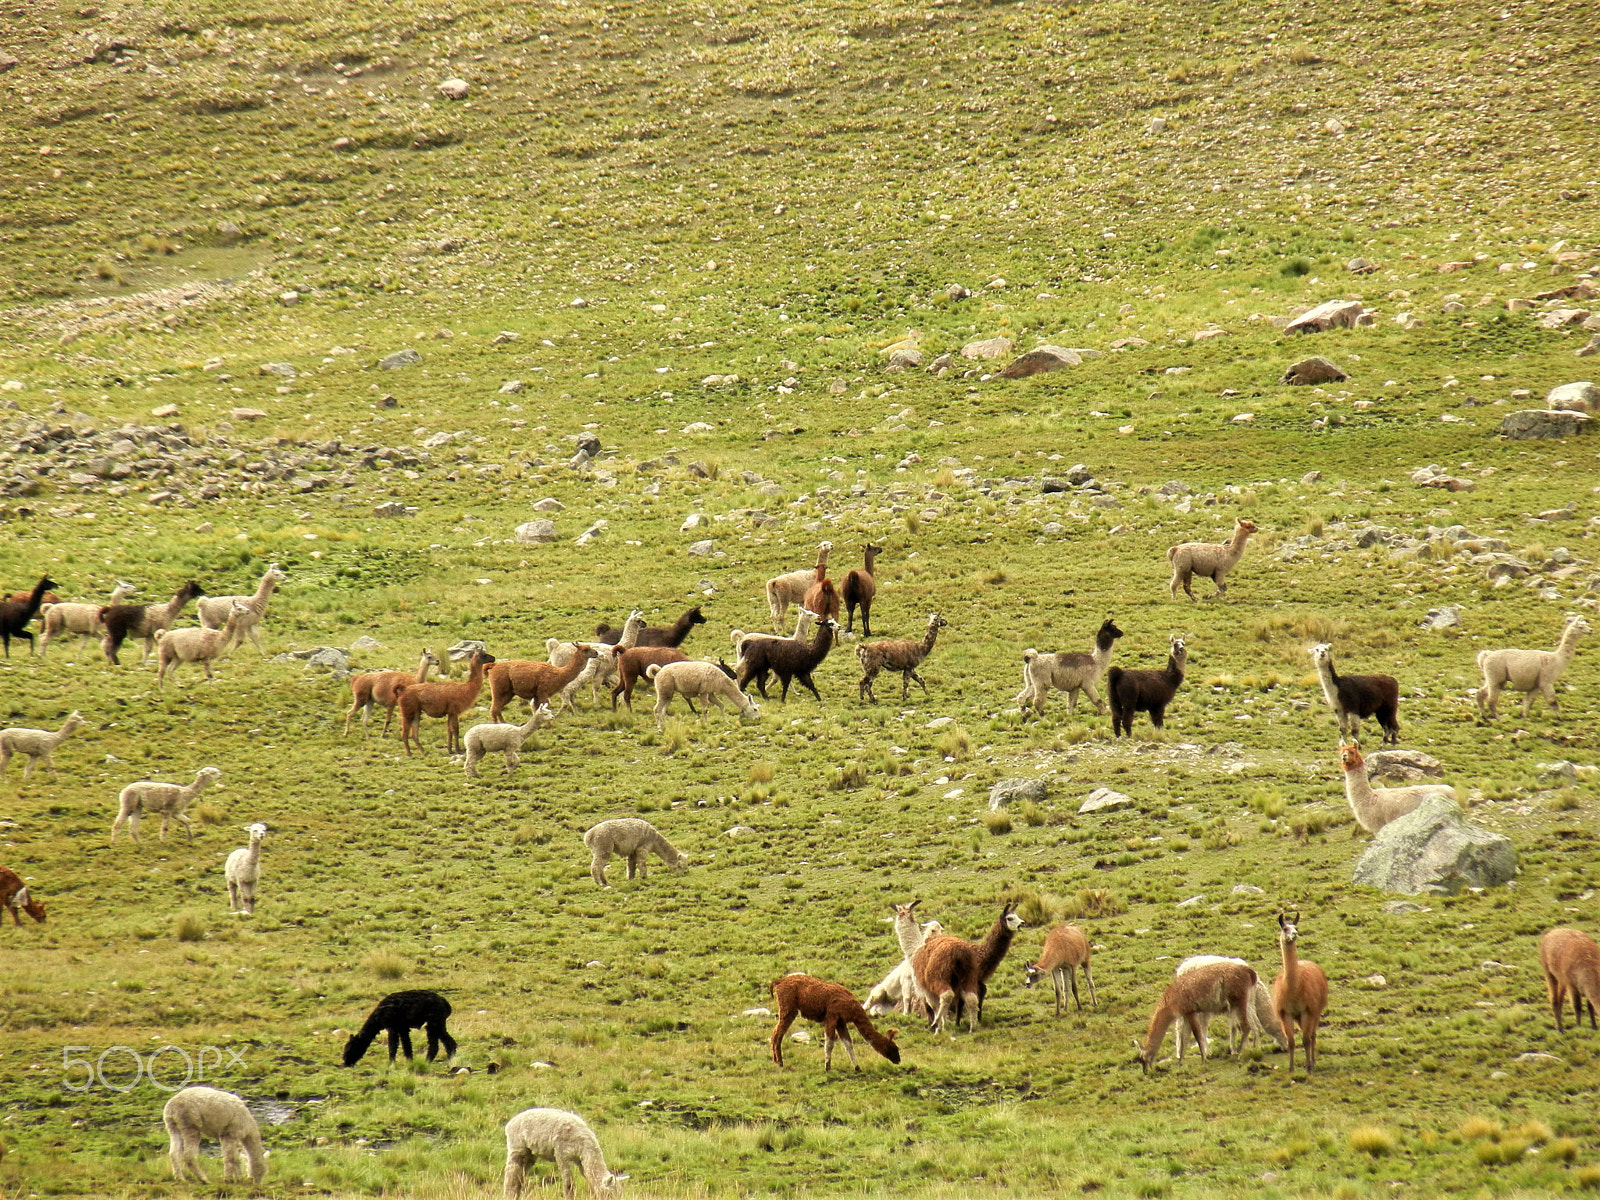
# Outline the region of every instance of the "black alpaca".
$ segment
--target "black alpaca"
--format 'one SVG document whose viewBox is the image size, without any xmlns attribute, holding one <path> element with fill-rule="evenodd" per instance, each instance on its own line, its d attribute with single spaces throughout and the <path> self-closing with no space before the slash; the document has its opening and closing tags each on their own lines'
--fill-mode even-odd
<svg viewBox="0 0 1600 1200">
<path fill-rule="evenodd" d="M 3 638 L 5 655 L 8 659 L 10 642 L 13 637 L 28 640 L 31 655 L 34 651 L 34 635 L 26 628 L 37 615 L 45 593 L 58 585 L 47 576 L 43 575 L 24 601 L 11 599 L 0 602 L 0 638 Z"/>
<path fill-rule="evenodd" d="M 433 1061 L 442 1042 L 447 1058 L 455 1056 L 457 1044 L 446 1029 L 446 1022 L 452 1011 L 451 1005 L 444 997 L 431 990 L 408 990 L 390 994 L 379 1002 L 359 1032 L 348 1039 L 343 1054 L 343 1064 L 348 1067 L 359 1062 L 380 1032 L 387 1032 L 390 1064 L 394 1062 L 398 1050 L 403 1050 L 408 1061 L 414 1057 L 410 1034 L 412 1028 L 425 1028 L 428 1036 L 427 1061 Z"/>
<path fill-rule="evenodd" d="M 833 643 L 839 624 L 831 619 L 823 619 L 818 625 L 812 642 L 798 642 L 788 638 L 747 639 L 742 646 L 743 656 L 737 681 L 741 690 L 746 690 L 751 680 L 755 681 L 763 699 L 769 699 L 765 684 L 769 673 L 776 673 L 782 686 L 782 698 L 785 704 L 791 682 L 797 680 L 810 691 L 820 704 L 821 700 L 812 680 L 812 673 L 826 657 Z"/>
<path fill-rule="evenodd" d="M 640 630 L 637 646 L 679 647 L 695 626 L 708 623 L 699 605 L 684 612 L 672 626 L 666 627 L 645 626 Z M 624 629 L 603 623 L 596 627 L 596 640 L 608 645 L 616 645 L 620 640 Z"/>
<path fill-rule="evenodd" d="M 1173 636 L 1167 666 L 1162 670 L 1142 669 L 1126 670 L 1113 665 L 1107 675 L 1109 698 L 1115 736 L 1131 735 L 1134 715 L 1140 711 L 1148 711 L 1155 729 L 1163 729 L 1165 710 L 1183 681 L 1186 663 L 1186 648 L 1183 639 Z"/>
</svg>

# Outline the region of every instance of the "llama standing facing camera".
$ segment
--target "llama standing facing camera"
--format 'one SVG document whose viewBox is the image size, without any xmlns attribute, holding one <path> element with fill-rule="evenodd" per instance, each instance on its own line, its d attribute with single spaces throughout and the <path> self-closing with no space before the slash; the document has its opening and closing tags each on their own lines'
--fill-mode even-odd
<svg viewBox="0 0 1600 1200">
<path fill-rule="evenodd" d="M 260 878 L 260 854 L 267 827 L 259 821 L 243 828 L 250 834 L 249 846 L 232 851 L 225 862 L 225 876 L 229 892 L 230 912 L 253 915 L 256 886 Z"/>
<path fill-rule="evenodd" d="M 1174 634 L 1170 640 L 1169 660 L 1164 670 L 1143 669 L 1125 670 L 1114 666 L 1108 671 L 1107 680 L 1115 736 L 1126 734 L 1131 737 L 1133 717 L 1140 711 L 1149 712 L 1154 728 L 1163 729 L 1165 711 L 1185 677 L 1187 655 L 1186 642 Z"/>
<path fill-rule="evenodd" d="M 1309 653 L 1317 670 L 1324 696 L 1337 717 L 1341 739 L 1358 739 L 1361 720 L 1374 716 L 1383 730 L 1383 743 L 1399 744 L 1398 710 L 1399 700 L 1399 683 L 1389 675 L 1338 675 L 1334 666 L 1331 644 L 1323 643 L 1311 647 Z"/>
<path fill-rule="evenodd" d="M 1274 1007 L 1287 1040 L 1289 1075 L 1293 1075 L 1295 1025 L 1299 1025 L 1305 1052 L 1307 1075 L 1313 1073 L 1316 1059 L 1318 1026 L 1328 998 L 1328 982 L 1324 971 L 1313 962 L 1298 957 L 1298 930 L 1299 912 L 1287 921 L 1281 912 L 1278 918 L 1280 928 L 1279 943 L 1284 969 L 1274 982 L 1272 989 Z"/>
</svg>

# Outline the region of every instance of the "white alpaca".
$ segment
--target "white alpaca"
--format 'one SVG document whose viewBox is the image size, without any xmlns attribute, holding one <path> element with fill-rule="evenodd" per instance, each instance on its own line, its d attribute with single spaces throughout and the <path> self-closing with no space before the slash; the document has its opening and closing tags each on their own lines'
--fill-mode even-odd
<svg viewBox="0 0 1600 1200">
<path fill-rule="evenodd" d="M 250 836 L 249 847 L 237 849 L 230 853 L 225 864 L 225 874 L 230 900 L 230 912 L 238 912 L 248 915 L 253 914 L 256 886 L 260 878 L 260 851 L 268 827 L 258 822 L 244 827 Z"/>
<path fill-rule="evenodd" d="M 1288 1043 L 1275 1011 L 1268 985 L 1258 977 L 1250 993 L 1247 1010 L 1248 1022 L 1248 1037 L 1254 1046 L 1259 1046 L 1261 1033 L 1265 1032 L 1281 1049 L 1287 1048 Z M 1248 962 L 1240 958 L 1211 955 L 1197 955 L 1183 960 L 1175 970 L 1175 978 L 1186 974 L 1200 967 L 1220 963 L 1229 963 L 1249 966 Z M 1190 1037 L 1186 1022 L 1179 1021 L 1177 1025 L 1178 1058 L 1182 1059 Z M 1211 1017 L 1218 1014 L 1201 1012 L 1197 1016 L 1203 1031 L 1209 1024 Z"/>
<path fill-rule="evenodd" d="M 554 718 L 548 703 L 542 703 L 534 710 L 527 721 L 521 725 L 505 723 L 482 723 L 469 728 L 464 735 L 465 759 L 464 769 L 467 779 L 475 778 L 479 762 L 490 752 L 503 753 L 506 773 L 511 773 L 520 763 L 520 751 L 525 740 L 536 730 L 547 724 Z"/>
<path fill-rule="evenodd" d="M 220 1141 L 225 1181 L 244 1178 L 246 1174 L 258 1186 L 266 1176 L 267 1158 L 257 1123 L 242 1100 L 236 1095 L 208 1087 L 196 1086 L 183 1089 L 169 1099 L 163 1109 L 164 1123 L 169 1136 L 169 1159 L 175 1178 L 181 1182 L 187 1172 L 201 1183 L 209 1182 L 199 1164 L 199 1151 L 203 1138 L 216 1138 Z"/>
<path fill-rule="evenodd" d="M 23 773 L 24 782 L 30 777 L 36 763 L 42 761 L 51 771 L 53 777 L 58 777 L 53 762 L 53 752 L 74 732 L 85 723 L 79 711 L 73 710 L 59 730 L 52 731 L 18 727 L 0 730 L 0 779 L 5 777 L 11 755 L 19 753 L 28 756 Z"/>
<path fill-rule="evenodd" d="M 197 611 L 203 628 L 220 629 L 227 623 L 234 604 L 243 604 L 248 611 L 239 619 L 234 645 L 241 643 L 247 635 L 264 657 L 265 651 L 256 628 L 266 614 L 271 596 L 278 586 L 289 577 L 273 562 L 263 576 L 255 593 L 247 596 L 225 596 L 200 598 L 197 602 Z"/>
<path fill-rule="evenodd" d="M 164 841 L 170 819 L 175 817 L 183 823 L 193 841 L 192 825 L 185 810 L 207 785 L 220 780 L 222 773 L 218 768 L 208 766 L 200 769 L 194 781 L 189 785 L 144 781 L 128 784 L 119 794 L 119 811 L 111 831 L 111 845 L 115 843 L 120 828 L 126 823 L 133 841 L 138 844 L 138 828 L 142 815 L 161 814 L 160 840 Z"/>
<path fill-rule="evenodd" d="M 597 651 L 577 677 L 560 691 L 561 711 L 575 708 L 573 698 L 577 690 L 585 683 L 590 684 L 592 701 L 598 706 L 601 686 L 605 685 L 609 691 L 617 671 L 617 658 L 621 653 L 636 646 L 646 617 L 641 610 L 632 610 L 626 621 L 618 641 L 614 646 L 599 642 L 585 643 Z M 576 651 L 576 643 L 562 642 L 552 638 L 546 641 L 548 660 L 555 667 L 567 667 Z"/>
<path fill-rule="evenodd" d="M 1476 655 L 1476 662 L 1482 674 L 1483 684 L 1477 696 L 1478 707 L 1490 718 L 1496 718 L 1499 693 L 1504 689 L 1525 693 L 1523 717 L 1528 717 L 1534 693 L 1538 692 L 1556 715 L 1560 712 L 1554 688 L 1555 683 L 1570 663 L 1579 637 L 1590 632 L 1590 627 L 1582 618 L 1575 615 L 1568 618 L 1555 651 L 1511 649 L 1483 650 Z"/>
<path fill-rule="evenodd" d="M 688 661 L 663 665 L 653 664 L 646 669 L 646 677 L 655 683 L 657 695 L 654 711 L 658 730 L 664 728 L 666 713 L 673 697 L 680 694 L 687 699 L 701 698 L 707 702 L 707 713 L 712 705 L 725 712 L 722 701 L 729 700 L 740 715 L 756 719 L 760 718 L 759 706 L 715 663 Z"/>
<path fill-rule="evenodd" d="M 606 877 L 606 866 L 612 855 L 625 857 L 629 879 L 647 877 L 647 855 L 653 851 L 671 868 L 682 872 L 688 864 L 688 857 L 679 851 L 650 823 L 638 818 L 617 818 L 598 823 L 586 832 L 583 841 L 592 854 L 591 876 L 600 887 L 609 887 Z"/>
<path fill-rule="evenodd" d="M 525 1186 L 529 1165 L 538 1160 L 551 1160 L 563 1178 L 566 1200 L 575 1199 L 574 1165 L 580 1168 L 595 1200 L 619 1200 L 626 1174 L 615 1174 L 607 1168 L 597 1136 L 584 1120 L 575 1113 L 552 1108 L 532 1108 L 515 1115 L 506 1125 L 507 1158 L 503 1184 L 505 1200 L 519 1200 Z"/>
<path fill-rule="evenodd" d="M 903 959 L 870 991 L 866 1007 L 871 1014 L 881 1016 L 893 1011 L 908 1012 L 918 1011 L 920 1005 L 911 958 L 927 938 L 943 932 L 943 925 L 934 919 L 920 925 L 916 922 L 914 911 L 917 900 L 905 905 L 895 905 L 894 928 Z"/>
<path fill-rule="evenodd" d="M 179 663 L 201 662 L 207 680 L 213 680 L 211 662 L 222 655 L 240 635 L 242 621 L 248 618 L 251 611 L 245 603 L 234 601 L 225 626 L 220 630 L 201 627 L 191 627 L 166 631 L 158 636 L 158 689 L 164 688 L 164 680 L 170 674 L 174 676 Z"/>
<path fill-rule="evenodd" d="M 66 602 L 41 607 L 39 617 L 42 632 L 39 644 L 40 658 L 44 657 L 51 640 L 59 635 L 76 633 L 92 640 L 104 638 L 105 628 L 99 616 L 103 606 L 97 603 Z M 119 579 L 109 601 L 111 605 L 121 604 L 138 591 L 135 585 Z"/>
<path fill-rule="evenodd" d="M 789 606 L 793 604 L 803 605 L 806 593 L 818 579 L 818 568 L 825 569 L 832 549 L 832 542 L 824 542 L 819 545 L 817 564 L 814 568 L 786 573 L 769 579 L 766 584 L 765 591 L 774 627 L 781 628 Z"/>
</svg>

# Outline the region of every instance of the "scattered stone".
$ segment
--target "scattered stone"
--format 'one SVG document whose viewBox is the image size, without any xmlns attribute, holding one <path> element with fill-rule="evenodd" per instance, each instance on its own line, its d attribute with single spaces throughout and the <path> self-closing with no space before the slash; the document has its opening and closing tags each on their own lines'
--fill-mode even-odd
<svg viewBox="0 0 1600 1200">
<path fill-rule="evenodd" d="M 1537 322 L 1542 328 L 1551 329 L 1558 329 L 1573 325 L 1580 325 L 1590 316 L 1590 311 L 1582 309 L 1555 309 L 1540 315 Z"/>
<path fill-rule="evenodd" d="M 691 543 L 687 549 L 688 554 L 695 556 L 709 556 L 713 551 L 715 542 L 711 539 L 706 539 Z"/>
<path fill-rule="evenodd" d="M 1300 480 L 1301 484 L 1307 486 L 1319 482 L 1322 478 L 1322 473 L 1318 470 L 1313 470 L 1304 474 Z"/>
<path fill-rule="evenodd" d="M 608 526 L 608 521 L 604 519 L 598 519 L 576 539 L 576 544 L 582 546 L 590 543 L 603 533 Z"/>
<path fill-rule="evenodd" d="M 948 370 L 953 364 L 952 356 L 948 353 L 944 353 L 935 358 L 926 368 L 929 373 L 936 374 Z M 841 392 L 845 389 L 841 387 Z"/>
<path fill-rule="evenodd" d="M 1264 889 L 1255 885 L 1244 883 L 1240 883 L 1233 886 L 1231 890 L 1231 894 L 1236 895 L 1244 895 L 1251 896 L 1264 894 Z"/>
<path fill-rule="evenodd" d="M 889 352 L 887 365 L 889 369 L 898 370 L 914 369 L 923 366 L 925 360 L 922 351 L 914 346 L 900 346 Z"/>
<path fill-rule="evenodd" d="M 576 308 L 586 308 L 590 304 L 587 300 L 581 297 L 577 297 L 569 302 L 569 307 Z"/>
<path fill-rule="evenodd" d="M 541 544 L 554 542 L 560 540 L 554 521 L 547 519 L 539 519 L 518 525 L 514 532 L 515 541 L 520 544 Z"/>
<path fill-rule="evenodd" d="M 1256 415 L 1252 412 L 1245 412 L 1237 414 L 1231 418 L 1231 422 L 1237 424 L 1252 424 Z"/>
<path fill-rule="evenodd" d="M 997 781 L 989 790 L 989 811 L 998 811 L 1004 809 L 1008 804 L 1032 801 L 1037 804 L 1045 803 L 1047 795 L 1047 785 L 1043 779 L 1009 778 Z"/>
<path fill-rule="evenodd" d="M 1387 987 L 1387 980 L 1385 976 L 1380 973 L 1365 977 L 1364 982 L 1370 987 L 1376 989 L 1382 989 Z"/>
<path fill-rule="evenodd" d="M 738 838 L 755 834 L 755 829 L 745 825 L 737 824 L 726 831 L 726 836 L 733 838 Z"/>
<path fill-rule="evenodd" d="M 968 298 L 972 295 L 971 291 L 966 287 L 958 284 L 952 283 L 945 288 L 945 293 L 948 299 L 953 300 L 958 300 Z"/>
<path fill-rule="evenodd" d="M 1033 349 L 1019 356 L 997 374 L 1000 378 L 1015 379 L 1060 370 L 1081 364 L 1082 358 L 1072 350 L 1050 345 L 1045 345 Z"/>
<path fill-rule="evenodd" d="M 231 410 L 231 419 L 243 421 L 252 421 L 264 418 L 269 415 L 263 410 L 247 407 L 236 407 Z"/>
<path fill-rule="evenodd" d="M 1128 349 L 1144 348 L 1149 346 L 1150 342 L 1145 339 L 1137 337 L 1126 337 L 1111 342 L 1108 348 L 1113 351 L 1120 351 Z"/>
<path fill-rule="evenodd" d="M 385 648 L 382 643 L 368 635 L 362 635 L 352 642 L 349 648 L 350 653 L 380 650 Z"/>
<path fill-rule="evenodd" d="M 1600 407 L 1600 388 L 1591 382 L 1576 382 L 1558 386 L 1550 390 L 1546 398 L 1546 407 L 1551 410 L 1593 412 Z"/>
<path fill-rule="evenodd" d="M 1198 894 L 1176 903 L 1175 907 L 1182 908 L 1186 908 L 1195 907 L 1205 902 L 1206 898 L 1205 894 Z"/>
<path fill-rule="evenodd" d="M 1541 782 L 1576 783 L 1579 777 L 1578 768 L 1571 761 L 1563 761 L 1535 764 Z"/>
<path fill-rule="evenodd" d="M 1069 468 L 1066 475 L 1068 482 L 1074 486 L 1081 486 L 1091 481 L 1093 476 L 1089 468 L 1085 464 L 1079 463 Z"/>
<path fill-rule="evenodd" d="M 1346 265 L 1346 269 L 1352 273 L 1365 274 L 1374 272 L 1379 269 L 1378 265 L 1370 262 L 1362 257 L 1357 257 L 1350 260 Z"/>
<path fill-rule="evenodd" d="M 1459 607 L 1453 606 L 1447 606 L 1439 608 L 1430 609 L 1418 626 L 1425 631 L 1436 631 L 1461 625 L 1461 615 Z"/>
<path fill-rule="evenodd" d="M 259 369 L 261 374 L 270 374 L 290 379 L 296 378 L 297 373 L 296 369 L 292 364 L 285 362 L 262 363 Z"/>
<path fill-rule="evenodd" d="M 1080 815 L 1100 811 L 1134 806 L 1134 802 L 1132 798 L 1124 794 L 1105 787 L 1100 787 L 1093 790 L 1082 803 L 1078 811 Z"/>
<path fill-rule="evenodd" d="M 523 393 L 525 389 L 524 381 L 518 379 L 513 379 L 507 381 L 500 386 L 498 390 L 499 394 L 506 395 L 514 395 Z"/>
<path fill-rule="evenodd" d="M 353 140 L 347 136 L 342 136 L 333 140 L 329 147 L 336 152 L 346 152 L 351 150 L 355 147 Z"/>
<path fill-rule="evenodd" d="M 1282 376 L 1281 382 L 1290 385 L 1313 385 L 1346 380 L 1349 375 L 1330 361 L 1320 356 L 1314 356 L 1291 365 Z"/>
<path fill-rule="evenodd" d="M 490 345 L 502 345 L 520 340 L 520 333 L 511 331 L 501 330 L 491 341 Z"/>
<path fill-rule="evenodd" d="M 756 1007 L 743 1010 L 741 1015 L 747 1017 L 752 1017 L 763 1018 L 772 1016 L 771 1010 L 766 1007 Z"/>
<path fill-rule="evenodd" d="M 1430 911 L 1427 907 L 1411 901 L 1393 900 L 1385 902 L 1382 906 L 1382 912 L 1393 915 L 1403 915 Z"/>
<path fill-rule="evenodd" d="M 1585 346 L 1579 348 L 1573 352 L 1575 357 L 1589 357 L 1600 353 L 1600 333 L 1596 333 Z"/>
<path fill-rule="evenodd" d="M 292 307 L 297 305 L 301 298 L 299 293 L 292 290 L 281 292 L 277 298 L 280 304 L 286 307 Z"/>
<path fill-rule="evenodd" d="M 151 410 L 151 415 L 158 418 L 165 418 L 177 416 L 179 411 L 176 404 L 168 403 L 156 407 Z"/>
<path fill-rule="evenodd" d="M 339 678 L 350 675 L 349 656 L 344 650 L 336 647 L 318 647 L 306 660 L 313 668 L 330 672 Z"/>
<path fill-rule="evenodd" d="M 386 355 L 378 361 L 377 365 L 380 369 L 393 370 L 420 363 L 423 357 L 414 348 L 406 347 Z"/>
<path fill-rule="evenodd" d="M 960 350 L 961 356 L 968 359 L 995 359 L 1011 353 L 1014 343 L 1008 338 L 1000 336 L 972 341 L 962 346 Z"/>
<path fill-rule="evenodd" d="M 564 511 L 566 506 L 560 501 L 550 497 L 546 497 L 534 503 L 532 507 L 535 512 L 557 512 Z"/>
<path fill-rule="evenodd" d="M 1416 782 L 1430 778 L 1441 778 L 1444 773 L 1443 763 L 1422 751 L 1403 749 L 1389 749 L 1375 752 L 1365 757 L 1369 779 L 1384 778 L 1395 779 L 1407 782 Z"/>
<path fill-rule="evenodd" d="M 1283 327 L 1286 333 L 1322 332 L 1335 328 L 1354 328 L 1365 307 L 1360 301 L 1335 299 L 1321 304 L 1292 319 Z"/>
<path fill-rule="evenodd" d="M 447 654 L 451 661 L 463 661 L 470 658 L 473 654 L 487 651 L 486 643 L 477 639 L 462 639 L 448 648 Z M 598 965 L 591 963 L 587 965 Z"/>
<path fill-rule="evenodd" d="M 686 532 L 706 526 L 710 522 L 704 514 L 690 513 L 680 527 L 680 532 Z"/>
<path fill-rule="evenodd" d="M 215 227 L 218 244 L 225 247 L 235 245 L 242 237 L 242 230 L 235 222 L 228 220 L 222 220 L 217 223 Z"/>
<path fill-rule="evenodd" d="M 689 435 L 709 434 L 715 432 L 715 426 L 705 422 L 694 422 L 682 428 L 682 433 Z"/>
<path fill-rule="evenodd" d="M 437 85 L 437 90 L 446 98 L 453 101 L 464 100 L 470 93 L 470 86 L 466 81 L 459 78 L 450 78 Z"/>
<path fill-rule="evenodd" d="M 377 504 L 372 511 L 374 515 L 380 517 L 402 517 L 408 515 L 407 507 L 395 501 L 388 501 Z"/>
<path fill-rule="evenodd" d="M 1533 409 L 1512 413 L 1504 418 L 1499 427 L 1499 434 L 1510 440 L 1559 439 L 1580 435 L 1593 427 L 1594 418 L 1585 413 L 1551 409 Z"/>
<path fill-rule="evenodd" d="M 1422 893 L 1453 894 L 1465 887 L 1489 887 L 1512 881 L 1517 871 L 1517 855 L 1508 838 L 1466 820 L 1458 804 L 1442 795 L 1426 796 L 1418 808 L 1383 827 L 1357 862 L 1352 878 L 1352 883 L 1410 895 Z"/>
<path fill-rule="evenodd" d="M 1544 1052 L 1525 1052 L 1518 1055 L 1514 1061 L 1527 1064 L 1550 1062 L 1558 1063 L 1564 1061 L 1558 1056 Z"/>
</svg>

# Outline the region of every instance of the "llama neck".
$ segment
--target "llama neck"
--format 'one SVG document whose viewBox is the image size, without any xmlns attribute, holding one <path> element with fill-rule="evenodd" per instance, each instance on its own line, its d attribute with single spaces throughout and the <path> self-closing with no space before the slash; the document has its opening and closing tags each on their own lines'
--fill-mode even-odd
<svg viewBox="0 0 1600 1200">
<path fill-rule="evenodd" d="M 924 658 L 930 652 L 935 643 L 939 626 L 934 623 L 930 623 L 925 633 L 924 639 L 922 641 L 922 651 Z"/>
<path fill-rule="evenodd" d="M 1153 1062 L 1164 1040 L 1168 1030 L 1179 1015 L 1174 1007 L 1162 1004 L 1152 1015 L 1141 1053 L 1144 1060 L 1147 1065 Z"/>
<path fill-rule="evenodd" d="M 1186 658 L 1175 655 L 1169 655 L 1169 660 L 1165 672 L 1168 681 L 1175 686 L 1180 685 L 1183 681 L 1185 672 Z"/>
<path fill-rule="evenodd" d="M 910 958 L 920 946 L 923 940 L 922 932 L 913 912 L 897 910 L 894 927 L 899 945 L 905 958 Z"/>
<path fill-rule="evenodd" d="M 562 687 L 571 682 L 579 676 L 595 659 L 594 654 L 587 657 L 575 653 L 565 668 L 562 668 L 558 679 Z"/>
<path fill-rule="evenodd" d="M 433 664 L 431 656 L 424 654 L 419 662 L 419 666 L 415 676 L 416 682 L 421 683 L 426 681 L 430 670 Z"/>
<path fill-rule="evenodd" d="M 260 604 L 268 600 L 275 590 L 278 581 L 271 572 L 263 576 L 252 599 L 253 603 Z"/>
<path fill-rule="evenodd" d="M 584 1146 L 581 1152 L 581 1160 L 584 1177 L 589 1184 L 592 1194 L 596 1197 L 603 1195 L 601 1187 L 603 1181 L 610 1172 L 606 1166 L 600 1146 L 596 1145 Z"/>
<path fill-rule="evenodd" d="M 1251 532 L 1243 527 L 1237 527 L 1227 545 L 1231 557 L 1238 558 L 1242 553 L 1246 542 Z"/>
<path fill-rule="evenodd" d="M 263 841 L 253 836 L 248 847 L 245 861 L 247 866 L 253 870 L 258 866 Z"/>
<path fill-rule="evenodd" d="M 180 590 L 165 604 L 149 610 L 150 616 L 154 618 L 157 625 L 168 626 L 181 610 L 188 598 L 186 590 Z"/>
<path fill-rule="evenodd" d="M 1338 678 L 1331 657 L 1317 663 L 1319 679 L 1324 696 L 1330 706 L 1337 707 L 1337 692 Z"/>
<path fill-rule="evenodd" d="M 520 727 L 521 734 L 525 738 L 543 725 L 544 719 L 537 707 Z"/>
<path fill-rule="evenodd" d="M 1103 674 L 1107 668 L 1113 655 L 1115 639 L 1108 633 L 1097 637 L 1093 658 L 1097 671 Z"/>
<path fill-rule="evenodd" d="M 1559 669 L 1564 670 L 1574 656 L 1578 639 L 1581 635 L 1580 628 L 1576 623 L 1571 623 L 1565 629 L 1554 653 Z"/>
<path fill-rule="evenodd" d="M 874 574 L 875 566 L 879 551 L 870 549 L 864 552 L 864 569 L 866 574 L 870 575 Z"/>
<path fill-rule="evenodd" d="M 630 649 L 636 647 L 643 625 L 643 619 L 630 614 L 625 623 L 622 634 L 617 644 L 621 649 Z"/>
<path fill-rule="evenodd" d="M 1347 797 L 1354 808 L 1360 810 L 1372 804 L 1376 799 L 1363 761 L 1358 760 L 1355 764 L 1345 764 L 1344 771 Z"/>
<path fill-rule="evenodd" d="M 193 783 L 183 790 L 187 795 L 187 799 L 192 799 L 202 791 L 210 780 L 210 776 L 202 773 L 197 776 Z"/>
<path fill-rule="evenodd" d="M 1283 977 L 1287 993 L 1291 996 L 1297 994 L 1300 969 L 1297 944 L 1280 935 L 1280 948 L 1283 964 Z"/>
<path fill-rule="evenodd" d="M 1003 914 L 991 929 L 988 936 L 979 948 L 979 979 L 986 979 L 992 974 L 1008 950 L 1014 935 Z"/>
</svg>

